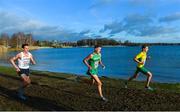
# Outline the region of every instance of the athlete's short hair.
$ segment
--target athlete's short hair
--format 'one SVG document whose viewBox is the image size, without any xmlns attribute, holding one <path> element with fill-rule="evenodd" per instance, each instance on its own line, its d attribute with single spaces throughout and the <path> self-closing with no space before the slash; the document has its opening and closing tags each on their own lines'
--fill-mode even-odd
<svg viewBox="0 0 180 112">
<path fill-rule="evenodd" d="M 30 46 L 27 44 L 23 44 L 22 47 L 23 48 L 26 46 Z"/>
<path fill-rule="evenodd" d="M 146 44 L 142 45 L 142 50 L 147 47 L 148 47 L 148 45 L 144 45 Z"/>
<path fill-rule="evenodd" d="M 95 49 L 99 47 L 103 47 L 100 45 L 95 45 L 94 47 Z"/>
</svg>

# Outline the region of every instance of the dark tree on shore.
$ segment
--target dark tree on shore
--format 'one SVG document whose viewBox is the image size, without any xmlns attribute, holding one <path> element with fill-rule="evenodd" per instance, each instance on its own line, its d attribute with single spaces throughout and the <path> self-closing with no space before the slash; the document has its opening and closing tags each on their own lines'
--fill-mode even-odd
<svg viewBox="0 0 180 112">
<path fill-rule="evenodd" d="M 0 45 L 2 45 L 8 47 L 9 45 L 9 43 L 10 39 L 7 33 L 2 33 L 0 36 Z"/>
<path fill-rule="evenodd" d="M 93 46 L 98 44 L 99 45 L 117 45 L 121 44 L 117 41 L 113 39 L 102 38 L 100 39 L 85 39 L 77 41 L 77 45 L 80 46 Z"/>
<path fill-rule="evenodd" d="M 13 47 L 17 48 L 21 48 L 22 44 L 26 43 L 30 45 L 30 46 L 34 45 L 34 40 L 32 36 L 32 34 L 25 34 L 22 32 L 17 32 L 19 33 L 14 33 L 11 38 L 10 41 L 10 46 Z"/>
</svg>

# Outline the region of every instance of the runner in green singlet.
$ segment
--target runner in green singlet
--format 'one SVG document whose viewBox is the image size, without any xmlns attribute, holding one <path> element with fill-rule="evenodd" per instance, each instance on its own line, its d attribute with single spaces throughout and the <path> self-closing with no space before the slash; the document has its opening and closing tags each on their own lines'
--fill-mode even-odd
<svg viewBox="0 0 180 112">
<path fill-rule="evenodd" d="M 102 91 L 102 83 L 98 76 L 98 65 L 100 64 L 103 68 L 104 69 L 105 67 L 102 62 L 101 59 L 101 46 L 96 45 L 94 48 L 94 52 L 85 58 L 83 61 L 86 65 L 88 68 L 87 74 L 91 76 L 93 83 L 93 85 L 95 81 L 97 83 L 98 91 L 100 96 L 103 101 L 109 101 L 103 96 Z"/>
</svg>

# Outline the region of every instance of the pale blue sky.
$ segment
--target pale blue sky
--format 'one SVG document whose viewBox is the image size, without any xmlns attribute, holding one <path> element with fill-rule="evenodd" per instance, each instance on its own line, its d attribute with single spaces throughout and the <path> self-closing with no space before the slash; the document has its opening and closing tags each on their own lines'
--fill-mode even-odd
<svg viewBox="0 0 180 112">
<path fill-rule="evenodd" d="M 129 40 L 135 42 L 180 42 L 180 0 L 0 0 L 0 33 L 5 32 L 10 34 L 20 31 L 33 34 L 35 39 L 52 40 L 54 39 L 68 41 L 74 41 L 85 38 L 103 38 L 101 37 L 113 38 L 119 40 Z"/>
</svg>

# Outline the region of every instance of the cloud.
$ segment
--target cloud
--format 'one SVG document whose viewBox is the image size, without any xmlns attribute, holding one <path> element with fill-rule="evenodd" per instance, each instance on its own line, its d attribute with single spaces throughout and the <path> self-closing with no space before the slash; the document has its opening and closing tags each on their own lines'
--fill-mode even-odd
<svg viewBox="0 0 180 112">
<path fill-rule="evenodd" d="M 162 16 L 159 20 L 159 22 L 172 22 L 180 20 L 180 12 L 177 13 L 163 17 Z"/>
<path fill-rule="evenodd" d="M 89 34 L 89 30 L 85 30 L 80 32 L 75 32 L 71 30 L 59 29 L 55 27 L 46 27 L 48 28 L 44 28 L 40 29 L 33 33 L 34 35 L 38 37 L 38 39 L 43 40 L 54 40 L 69 41 L 75 41 L 86 38 L 90 38 L 91 37 L 87 34 Z"/>
<path fill-rule="evenodd" d="M 12 13 L 6 12 L 1 11 L 0 14 L 1 19 L 0 20 L 0 31 L 1 33 L 5 32 L 9 34 L 12 34 L 18 32 L 31 33 L 34 35 L 35 39 L 47 40 L 51 40 L 55 39 L 65 41 L 75 41 L 84 38 L 88 37 L 88 35 L 90 32 L 90 30 L 86 30 L 79 32 L 77 32 L 70 30 L 62 28 L 57 27 L 59 26 L 54 26 L 48 25 L 44 23 L 33 19 L 20 16 L 17 15 Z"/>
<path fill-rule="evenodd" d="M 173 27 L 167 26 L 158 25 L 155 21 L 153 17 L 154 16 L 146 15 L 133 14 L 131 15 L 126 16 L 123 20 L 119 22 L 115 21 L 109 24 L 104 25 L 104 28 L 100 30 L 100 33 L 109 32 L 109 35 L 115 35 L 115 34 L 124 32 L 129 35 L 138 36 L 156 36 L 171 33 L 175 33 L 179 31 L 178 29 Z"/>
<path fill-rule="evenodd" d="M 140 5 L 139 6 L 145 5 L 149 5 L 147 6 L 152 5 L 156 2 L 158 1 L 154 0 L 128 0 L 129 3 L 133 5 L 138 5 L 136 6 Z"/>
<path fill-rule="evenodd" d="M 127 15 L 129 16 L 125 17 L 123 21 L 127 24 L 136 25 L 143 24 L 141 23 L 145 24 L 149 24 L 153 22 L 153 18 L 149 15 L 143 15 L 137 14 L 133 14 L 131 15 Z"/>
<path fill-rule="evenodd" d="M 106 32 L 104 31 L 110 30 L 110 34 L 115 34 L 123 31 L 124 30 L 123 26 L 124 25 L 120 22 L 115 21 L 110 24 L 106 24 L 104 27 L 104 29 L 102 29 L 101 28 L 100 33 Z"/>
<path fill-rule="evenodd" d="M 102 36 L 101 35 L 93 34 L 95 33 L 91 34 L 91 38 L 102 38 Z"/>
<path fill-rule="evenodd" d="M 130 32 L 130 33 L 135 35 L 136 36 L 157 36 L 163 34 L 175 33 L 178 32 L 178 29 L 169 27 L 157 26 L 148 26 L 148 27 L 140 29 L 135 30 Z"/>
<path fill-rule="evenodd" d="M 102 6 L 111 4 L 117 2 L 119 0 L 95 0 L 95 2 L 88 8 L 91 9 L 96 8 Z"/>
</svg>

